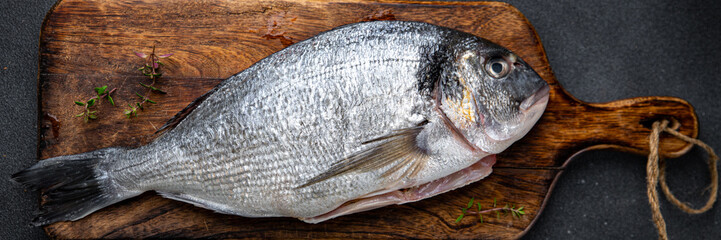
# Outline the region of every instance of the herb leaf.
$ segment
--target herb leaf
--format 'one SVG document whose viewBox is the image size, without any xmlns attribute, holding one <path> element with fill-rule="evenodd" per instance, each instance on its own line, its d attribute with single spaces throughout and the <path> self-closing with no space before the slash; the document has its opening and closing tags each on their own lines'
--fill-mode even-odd
<svg viewBox="0 0 721 240">
<path fill-rule="evenodd" d="M 102 87 L 98 87 L 94 88 L 98 95 L 102 95 L 106 93 L 107 87 L 108 86 L 104 86 Z"/>
<path fill-rule="evenodd" d="M 166 92 L 159 89 L 153 86 L 147 85 L 141 82 L 142 83 L 138 83 L 142 86 L 150 89 L 154 91 L 156 91 L 163 94 L 166 94 Z"/>
<path fill-rule="evenodd" d="M 141 58 L 146 58 L 147 56 L 145 53 L 137 52 L 134 51 L 135 55 Z"/>
</svg>

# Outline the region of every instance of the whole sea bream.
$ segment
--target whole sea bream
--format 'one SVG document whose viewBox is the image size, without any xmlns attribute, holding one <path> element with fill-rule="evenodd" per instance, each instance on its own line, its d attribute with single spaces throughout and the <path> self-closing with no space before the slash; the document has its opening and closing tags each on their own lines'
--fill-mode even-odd
<svg viewBox="0 0 721 240">
<path fill-rule="evenodd" d="M 147 145 L 133 149 L 114 147 L 79 154 L 50 158 L 12 176 L 16 181 L 43 192 L 46 201 L 33 224 L 44 225 L 59 221 L 79 219 L 99 209 L 153 189 L 165 197 L 224 213 L 252 217 L 289 216 L 313 223 L 348 214 L 389 205 L 421 200 L 471 183 L 488 176 L 495 161 L 494 156 L 525 135 L 542 115 L 548 100 L 549 87 L 545 81 L 514 53 L 479 37 L 426 23 L 394 21 L 378 21 L 344 25 L 290 46 L 261 60 L 247 69 L 231 77 L 192 103 L 167 123 L 157 138 Z"/>
</svg>

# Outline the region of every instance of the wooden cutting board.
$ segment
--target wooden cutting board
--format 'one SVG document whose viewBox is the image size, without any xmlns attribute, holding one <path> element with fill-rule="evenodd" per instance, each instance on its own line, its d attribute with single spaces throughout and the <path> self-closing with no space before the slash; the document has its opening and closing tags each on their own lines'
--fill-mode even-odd
<svg viewBox="0 0 721 240">
<path fill-rule="evenodd" d="M 63 222 L 44 227 L 52 238 L 133 238 L 156 237 L 187 238 L 470 238 L 518 238 L 524 234 L 541 212 L 557 178 L 573 155 L 591 149 L 611 148 L 642 154 L 647 152 L 649 127 L 654 120 L 677 119 L 681 133 L 695 137 L 699 129 L 693 108 L 684 100 L 668 97 L 643 97 L 604 103 L 584 103 L 569 95 L 555 79 L 535 29 L 518 10 L 508 4 L 492 2 L 427 2 L 393 1 L 365 2 L 346 0 L 327 2 L 311 0 L 248 1 L 226 0 L 171 1 L 161 0 L 60 0 L 47 15 L 43 24 L 40 41 L 39 88 L 39 157 L 43 159 L 55 156 L 79 153 L 112 146 L 140 146 L 153 140 L 155 130 L 188 104 L 223 80 L 267 56 L 291 44 L 338 26 L 362 21 L 393 20 L 421 21 L 456 29 L 489 39 L 515 52 L 531 65 L 551 86 L 550 102 L 544 116 L 528 135 L 499 156 L 492 175 L 466 187 L 419 202 L 383 208 L 342 217 L 318 224 L 307 224 L 293 218 L 248 218 L 220 214 L 148 193 L 108 207 L 75 222 Z M 135 92 L 145 93 L 145 89 L 137 83 L 146 79 L 136 70 L 144 63 L 132 51 L 149 52 L 154 44 L 159 54 L 174 53 L 162 68 L 163 76 L 156 85 L 169 93 L 150 95 L 158 103 L 148 107 L 134 118 L 128 119 L 123 115 L 124 106 L 137 100 Z M 486 215 L 482 224 L 472 215 L 457 223 L 455 219 L 471 197 L 489 207 L 495 198 L 498 204 L 510 203 L 524 207 L 526 214 L 521 217 Z M 119 90 L 113 95 L 117 108 L 105 102 L 97 106 L 99 119 L 86 123 L 72 116 L 84 110 L 72 103 L 76 100 L 85 100 L 94 95 L 93 88 L 105 85 Z M 691 146 L 676 139 L 663 138 L 661 150 L 664 156 L 677 156 L 686 152 Z"/>
</svg>

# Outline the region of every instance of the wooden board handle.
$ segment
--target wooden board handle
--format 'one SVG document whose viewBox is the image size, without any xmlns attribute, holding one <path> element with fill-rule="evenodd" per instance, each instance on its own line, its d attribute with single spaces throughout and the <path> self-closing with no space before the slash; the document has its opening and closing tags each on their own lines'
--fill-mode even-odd
<svg viewBox="0 0 721 240">
<path fill-rule="evenodd" d="M 648 154 L 649 148 L 648 139 L 653 123 L 665 119 L 671 121 L 671 126 L 686 135 L 695 138 L 698 133 L 698 121 L 692 106 L 684 100 L 672 97 L 640 97 L 604 103 L 587 104 L 588 117 L 593 118 L 597 125 L 587 130 L 597 131 L 599 137 L 604 139 L 615 148 L 640 154 Z M 659 150 L 663 157 L 677 157 L 687 152 L 693 145 L 676 138 L 662 138 Z"/>
</svg>

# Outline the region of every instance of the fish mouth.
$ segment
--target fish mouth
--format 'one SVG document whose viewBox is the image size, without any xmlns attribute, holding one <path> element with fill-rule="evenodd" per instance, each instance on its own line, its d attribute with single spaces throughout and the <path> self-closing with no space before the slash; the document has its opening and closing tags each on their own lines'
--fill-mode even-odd
<svg viewBox="0 0 721 240">
<path fill-rule="evenodd" d="M 525 112 L 535 106 L 543 103 L 547 103 L 549 95 L 550 89 L 550 88 L 546 83 L 544 86 L 535 92 L 529 97 L 524 100 L 520 105 L 520 109 Z"/>
<path fill-rule="evenodd" d="M 505 123 L 491 122 L 496 125 L 490 125 L 483 128 L 485 134 L 490 141 L 498 143 L 507 142 L 505 143 L 513 142 L 521 138 L 528 132 L 541 116 L 549 100 L 550 92 L 550 87 L 546 84 L 545 84 L 520 103 L 518 112 L 519 114 L 513 123 Z M 494 151 L 485 150 L 489 153 Z M 498 149 L 502 151 L 504 149 Z"/>
</svg>

